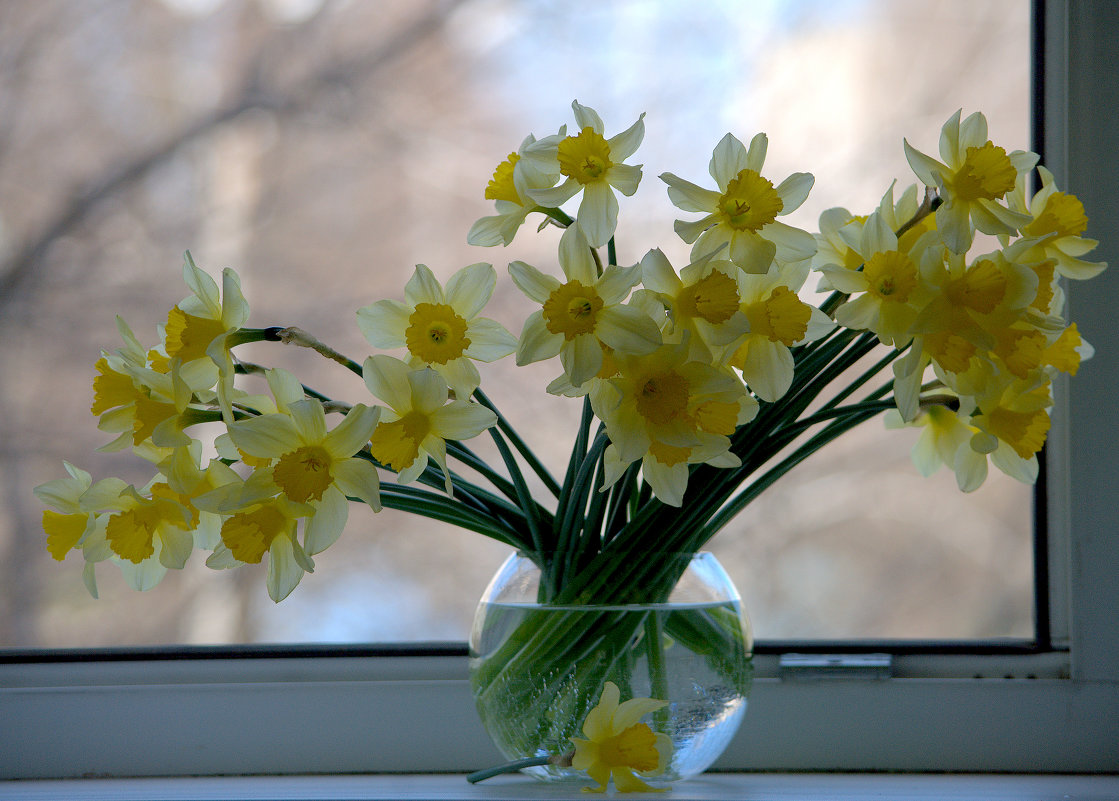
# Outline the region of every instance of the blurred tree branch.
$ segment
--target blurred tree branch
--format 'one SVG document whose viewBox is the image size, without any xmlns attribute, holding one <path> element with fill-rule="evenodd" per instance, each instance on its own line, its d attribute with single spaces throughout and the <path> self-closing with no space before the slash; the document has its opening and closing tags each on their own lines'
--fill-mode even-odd
<svg viewBox="0 0 1119 801">
<path fill-rule="evenodd" d="M 184 147 L 250 111 L 264 110 L 283 115 L 297 114 L 308 107 L 322 91 L 368 79 L 378 71 L 405 55 L 426 38 L 438 32 L 452 10 L 466 0 L 439 0 L 398 30 L 387 32 L 379 46 L 360 54 L 337 58 L 319 66 L 289 88 L 276 85 L 270 78 L 269 64 L 287 48 L 299 46 L 299 37 L 266 40 L 245 71 L 240 90 L 228 101 L 187 124 L 147 151 L 139 153 L 125 162 L 113 164 L 101 174 L 85 181 L 39 230 L 14 249 L 0 272 L 0 312 L 16 299 L 23 285 L 35 272 L 53 243 L 87 218 L 98 205 L 140 180 Z M 325 13 L 326 5 L 315 17 L 296 30 L 303 30 Z"/>
</svg>

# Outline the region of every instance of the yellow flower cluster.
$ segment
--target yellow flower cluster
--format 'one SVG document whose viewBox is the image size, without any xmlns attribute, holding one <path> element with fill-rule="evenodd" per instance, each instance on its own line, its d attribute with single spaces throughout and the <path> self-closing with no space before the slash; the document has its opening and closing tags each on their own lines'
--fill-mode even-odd
<svg viewBox="0 0 1119 801">
<path fill-rule="evenodd" d="M 697 219 L 676 221 L 675 232 L 691 247 L 691 262 L 677 271 L 658 248 L 628 266 L 614 263 L 619 193 L 632 196 L 642 177 L 641 167 L 627 164 L 645 135 L 643 118 L 610 138 L 597 111 L 574 102 L 576 133 L 527 138 L 495 171 L 485 191 L 498 213 L 477 221 L 467 239 L 477 245 L 509 244 L 530 213 L 562 228 L 554 272 L 512 260 L 509 276 L 534 305 L 518 337 L 482 314 L 498 280 L 490 263 L 470 264 L 441 285 L 429 268 L 418 264 L 400 300 L 379 300 L 357 311 L 357 324 L 372 347 L 407 350 L 404 361 L 381 353 L 355 363 L 296 328 L 247 329 L 248 307 L 235 272 L 226 269 L 220 286 L 188 258 L 182 274 L 192 294 L 171 309 L 156 346 L 145 348 L 121 320 L 122 346 L 97 361 L 92 412 L 114 437 L 105 449 L 131 448 L 156 468 L 140 488 L 115 478 L 98 481 L 68 463 L 69 477 L 40 486 L 48 550 L 57 558 L 82 550 L 88 587 L 96 594 L 93 564 L 111 559 L 137 589 L 148 589 L 198 549 L 211 551 L 206 564 L 219 569 L 268 560 L 268 592 L 275 601 L 287 596 L 344 529 L 349 501 L 387 505 L 446 520 L 518 547 L 541 552 L 571 547 L 584 532 L 596 544 L 626 527 L 630 493 L 681 509 L 697 470 L 708 483 L 685 547 L 698 547 L 781 472 L 734 496 L 739 484 L 816 424 L 826 428 L 778 467 L 783 472 L 854 425 L 894 406 L 890 424 L 926 427 L 914 457 L 922 473 L 947 463 L 965 491 L 983 483 L 989 461 L 1018 480 L 1033 481 L 1047 432 L 1054 375 L 1073 374 L 1092 349 L 1064 319 L 1060 278 L 1088 279 L 1106 267 L 1083 258 L 1092 247 L 1083 206 L 1040 167 L 1041 188 L 1029 196 L 1026 185 L 1038 157 L 992 144 L 983 115 L 953 116 L 941 130 L 939 161 L 904 143 L 909 162 L 926 191 L 921 203 L 914 185 L 895 200 L 892 187 L 869 215 L 830 208 L 815 235 L 781 221 L 807 199 L 813 176 L 799 172 L 776 182 L 765 175 L 767 136 L 758 133 L 747 145 L 729 133 L 713 147 L 709 188 L 664 172 L 669 199 Z M 520 365 L 558 357 L 562 372 L 546 390 L 585 399 L 587 414 L 562 488 L 482 395 L 477 364 L 512 355 Z M 351 405 L 326 398 L 280 368 L 267 370 L 235 360 L 232 349 L 251 341 L 277 341 L 310 347 L 359 374 L 376 403 Z M 842 405 L 873 373 L 861 377 L 821 407 L 812 401 L 874 347 L 886 347 L 880 368 L 892 363 L 893 377 L 877 394 Z M 489 429 L 498 445 L 507 474 L 494 470 L 461 443 Z M 518 464 L 530 466 L 557 501 L 554 512 L 532 498 Z M 814 267 L 830 298 L 816 307 L 799 296 Z M 264 373 L 269 394 L 250 394 L 237 384 L 238 375 Z M 225 431 L 207 444 L 187 432 L 203 422 L 221 423 Z M 457 459 L 490 483 L 481 488 L 451 470 L 447 459 Z M 559 207 L 582 193 L 574 218 Z"/>
</svg>

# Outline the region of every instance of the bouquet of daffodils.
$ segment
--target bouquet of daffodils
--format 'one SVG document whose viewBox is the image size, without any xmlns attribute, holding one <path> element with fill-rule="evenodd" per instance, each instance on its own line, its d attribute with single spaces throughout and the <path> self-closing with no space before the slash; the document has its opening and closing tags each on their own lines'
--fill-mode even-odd
<svg viewBox="0 0 1119 801">
<path fill-rule="evenodd" d="M 277 602 L 288 595 L 344 530 L 349 502 L 390 507 L 449 522 L 539 556 L 543 602 L 625 603 L 635 590 L 667 593 L 679 571 L 656 559 L 622 558 L 637 553 L 694 553 L 767 487 L 815 451 L 871 417 L 924 429 L 913 455 L 923 474 L 947 464 L 965 492 L 982 484 L 990 464 L 1022 481 L 1033 481 L 1049 421 L 1054 376 L 1074 373 L 1092 349 L 1062 316 L 1061 278 L 1090 279 L 1106 266 L 1083 259 L 1092 247 L 1083 206 L 1038 166 L 1039 189 L 1026 189 L 1038 156 L 992 143 L 982 114 L 954 115 L 941 129 L 939 160 L 904 144 L 918 182 L 896 196 L 892 185 L 869 214 L 829 208 L 814 235 L 780 221 L 807 198 L 814 178 L 799 172 L 776 183 L 765 175 L 766 136 L 758 133 L 747 145 L 729 133 L 713 147 L 709 182 L 662 173 L 670 201 L 688 216 L 674 230 L 691 248 L 690 263 L 677 268 L 656 248 L 632 265 L 618 265 L 614 240 L 620 195 L 633 195 L 644 173 L 631 159 L 644 137 L 643 118 L 610 138 L 598 113 L 575 102 L 575 131 L 527 139 L 496 168 L 484 194 L 497 208 L 470 229 L 470 244 L 509 245 L 531 215 L 562 230 L 555 264 L 539 268 L 513 260 L 508 275 L 526 297 L 527 318 L 518 337 L 482 314 L 498 279 L 490 263 L 470 264 L 443 283 L 419 264 L 399 299 L 379 300 L 357 311 L 357 324 L 373 348 L 399 351 L 353 361 L 296 327 L 247 328 L 249 309 L 235 271 L 224 270 L 220 285 L 187 256 L 183 274 L 191 295 L 172 308 L 155 344 L 145 346 L 118 317 L 123 345 L 97 361 L 92 410 L 101 429 L 117 436 L 104 449 L 129 449 L 152 465 L 152 479 L 141 486 L 91 475 L 67 462 L 67 477 L 38 486 L 49 553 L 57 559 L 81 552 L 86 586 L 96 596 L 95 564 L 113 562 L 136 590 L 147 590 L 200 549 L 214 570 L 267 560 L 267 592 Z M 477 364 L 511 356 L 520 364 L 560 358 L 547 392 L 581 400 L 583 410 L 564 475 L 554 477 L 481 389 Z M 285 370 L 239 360 L 237 346 L 257 340 L 309 347 L 362 376 L 370 397 L 354 403 L 326 396 Z M 465 443 L 488 431 L 502 462 L 489 465 Z M 813 270 L 827 298 L 814 307 L 799 295 Z M 191 434 L 200 423 L 222 423 L 225 430 L 206 444 Z M 251 395 L 241 384 L 248 374 L 264 375 L 269 392 Z"/>
<path fill-rule="evenodd" d="M 497 212 L 475 222 L 467 237 L 474 246 L 510 245 L 530 215 L 562 230 L 554 265 L 508 264 L 509 275 L 528 301 L 519 337 L 482 314 L 498 279 L 490 263 L 470 264 L 442 283 L 420 264 L 397 299 L 378 300 L 356 311 L 358 326 L 376 353 L 356 362 L 296 327 L 247 328 L 249 310 L 236 273 L 225 269 L 220 286 L 187 255 L 183 274 L 191 294 L 171 309 L 154 345 L 145 345 L 118 319 L 123 345 L 97 361 L 92 412 L 115 438 L 104 449 L 132 451 L 152 465 L 152 478 L 141 487 L 65 465 L 69 476 L 38 486 L 48 550 L 58 561 L 76 549 L 84 560 L 85 585 L 96 596 L 95 565 L 111 561 L 135 590 L 148 590 L 200 549 L 216 570 L 267 560 L 267 592 L 277 603 L 291 593 L 344 530 L 349 502 L 401 509 L 481 533 L 532 557 L 540 572 L 538 603 L 564 609 L 664 601 L 694 553 L 765 489 L 811 454 L 862 422 L 883 414 L 889 425 L 924 429 L 913 455 L 922 474 L 948 465 L 964 492 L 981 486 L 990 464 L 1023 482 L 1035 481 L 1058 373 L 1074 374 L 1092 349 L 1063 317 L 1061 279 L 1088 280 L 1107 266 L 1083 258 L 1093 248 L 1082 203 L 1058 188 L 1035 154 L 994 145 L 982 114 L 953 115 L 941 129 L 939 159 L 904 145 L 918 182 L 896 195 L 892 185 L 869 214 L 829 208 L 814 235 L 780 220 L 805 202 L 814 177 L 799 172 L 774 183 L 765 172 L 767 137 L 758 133 L 747 145 L 729 133 L 714 145 L 707 182 L 662 173 L 670 201 L 687 215 L 674 230 L 691 247 L 690 262 L 678 269 L 656 248 L 632 265 L 618 265 L 614 238 L 621 196 L 633 195 L 644 173 L 631 159 L 644 138 L 643 118 L 611 137 L 596 111 L 575 102 L 575 131 L 528 138 L 498 166 L 484 192 Z M 663 714 L 664 697 L 618 706 L 619 685 L 631 691 L 633 652 L 623 646 L 643 636 L 651 689 L 664 685 L 659 643 L 701 652 L 727 684 L 743 689 L 742 624 L 712 613 L 701 618 L 620 624 L 621 617 L 528 616 L 472 676 L 480 706 L 499 722 L 523 712 L 534 722 L 512 738 L 511 753 L 539 760 L 546 742 L 584 745 L 573 759 L 601 782 L 644 787 L 631 773 L 660 770 L 671 749 L 635 725 L 638 712 Z M 512 355 L 519 365 L 558 358 L 557 376 L 545 390 L 583 404 L 565 473 L 555 477 L 482 390 L 478 365 Z M 327 397 L 286 370 L 249 363 L 235 355 L 239 345 L 263 341 L 308 347 L 361 376 L 370 396 L 360 403 Z M 620 729 L 649 741 L 641 760 L 611 764 L 595 741 L 617 735 L 604 721 L 624 707 Z M 589 654 L 595 659 L 575 672 L 576 687 L 550 680 L 551 668 Z M 486 432 L 501 460 L 491 465 L 465 443 Z M 814 270 L 824 300 L 813 306 L 799 294 Z M 205 444 L 194 433 L 201 422 L 222 424 Z M 244 376 L 265 378 L 267 394 L 249 393 Z M 515 685 L 517 677 L 545 677 L 540 686 Z M 1028 189 L 1035 167 L 1041 187 Z"/>
</svg>

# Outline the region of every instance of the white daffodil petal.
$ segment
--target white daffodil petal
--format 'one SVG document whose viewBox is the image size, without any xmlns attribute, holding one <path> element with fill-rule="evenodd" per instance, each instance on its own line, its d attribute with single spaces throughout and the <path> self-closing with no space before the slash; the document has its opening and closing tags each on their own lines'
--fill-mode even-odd
<svg viewBox="0 0 1119 801">
<path fill-rule="evenodd" d="M 362 404 L 355 404 L 346 415 L 342 422 L 327 435 L 324 442 L 332 456 L 345 458 L 352 456 L 367 444 L 379 419 L 380 409 L 376 407 L 368 407 Z"/>
<path fill-rule="evenodd" d="M 411 388 L 411 408 L 428 414 L 441 407 L 446 403 L 448 396 L 448 384 L 434 369 L 422 369 L 410 372 L 408 378 Z"/>
<path fill-rule="evenodd" d="M 344 529 L 348 516 L 349 503 L 340 490 L 332 486 L 326 490 L 316 506 L 315 514 L 307 521 L 304 533 L 304 550 L 310 557 L 325 550 L 337 541 Z"/>
<path fill-rule="evenodd" d="M 814 176 L 809 173 L 793 173 L 775 189 L 783 204 L 780 214 L 785 215 L 794 211 L 803 204 L 814 184 Z"/>
<path fill-rule="evenodd" d="M 591 247 L 598 247 L 606 244 L 614 234 L 618 220 L 619 204 L 610 186 L 604 182 L 596 182 L 585 186 L 577 217 L 577 224 Z"/>
<path fill-rule="evenodd" d="M 551 293 L 561 285 L 557 279 L 544 273 L 522 261 L 513 261 L 508 265 L 508 270 L 513 281 L 524 294 L 537 303 L 542 304 L 547 301 Z"/>
<path fill-rule="evenodd" d="M 720 193 L 704 188 L 680 178 L 672 173 L 665 172 L 658 177 L 668 185 L 667 193 L 672 203 L 683 211 L 709 213 L 716 207 L 720 197 Z"/>
<path fill-rule="evenodd" d="M 492 296 L 496 285 L 496 273 L 491 264 L 482 262 L 469 265 L 456 272 L 447 283 L 445 289 L 446 301 L 457 313 L 467 320 L 471 320 L 480 313 Z"/>
<path fill-rule="evenodd" d="M 661 343 L 660 331 L 655 321 L 644 312 L 634 307 L 618 305 L 604 309 L 599 314 L 596 332 L 599 339 L 612 348 L 621 352 L 640 355 L 649 353 L 656 349 Z"/>
<path fill-rule="evenodd" d="M 409 319 L 413 308 L 398 301 L 386 299 L 358 309 L 357 314 L 358 328 L 372 347 L 390 349 L 406 346 L 405 333 L 409 325 Z"/>
<path fill-rule="evenodd" d="M 664 504 L 675 507 L 681 507 L 689 476 L 687 463 L 680 463 L 670 466 L 663 464 L 653 457 L 647 457 L 642 464 L 642 476 L 652 489 L 654 496 Z"/>
<path fill-rule="evenodd" d="M 608 141 L 611 157 L 616 163 L 621 162 L 633 155 L 642 143 L 645 132 L 643 119 L 646 114 L 642 113 L 634 124 L 624 131 L 612 137 Z"/>
<path fill-rule="evenodd" d="M 256 457 L 273 458 L 297 449 L 302 443 L 296 431 L 291 417 L 285 414 L 275 413 L 232 423 L 228 427 L 230 436 L 237 448 L 246 454 Z"/>
<path fill-rule="evenodd" d="M 750 166 L 746 147 L 743 143 L 731 134 L 727 132 L 714 149 L 709 165 L 709 173 L 719 187 L 721 192 L 726 190 L 727 184 L 743 170 Z M 714 206 L 708 206 L 709 211 Z"/>
<path fill-rule="evenodd" d="M 564 343 L 560 350 L 561 363 L 572 384 L 577 387 L 596 375 L 602 367 L 603 356 L 601 347 L 595 336 L 591 334 L 582 334 Z"/>
<path fill-rule="evenodd" d="M 336 486 L 347 496 L 358 498 L 377 511 L 381 510 L 379 477 L 373 465 L 364 459 L 355 458 L 341 461 L 332 467 L 332 472 Z"/>
<path fill-rule="evenodd" d="M 617 164 L 609 170 L 608 183 L 618 191 L 627 197 L 631 196 L 636 192 L 642 177 L 642 167 L 638 165 Z"/>
<path fill-rule="evenodd" d="M 519 343 L 516 355 L 516 362 L 519 366 L 551 358 L 558 354 L 565 340 L 562 334 L 553 334 L 546 326 L 542 311 L 536 311 L 526 321 L 519 339 Z"/>
<path fill-rule="evenodd" d="M 469 323 L 466 336 L 470 340 L 470 344 L 465 353 L 469 358 L 484 362 L 493 362 L 515 352 L 517 345 L 517 338 L 503 326 L 495 321 L 487 318 L 475 318 Z"/>
<path fill-rule="evenodd" d="M 320 443 L 325 439 L 327 432 L 324 410 L 321 401 L 315 398 L 309 398 L 290 404 L 288 409 L 298 434 L 303 443 Z"/>
<path fill-rule="evenodd" d="M 408 365 L 401 360 L 381 354 L 368 357 L 363 366 L 363 378 L 367 388 L 373 396 L 380 399 L 394 409 L 405 409 L 411 406 L 411 386 L 408 381 L 408 375 L 411 371 Z"/>
<path fill-rule="evenodd" d="M 444 291 L 431 270 L 425 264 L 417 264 L 413 275 L 406 284 L 404 293 L 406 302 L 412 306 L 422 303 L 437 304 L 442 304 L 446 302 Z"/>
<path fill-rule="evenodd" d="M 430 417 L 433 429 L 442 439 L 463 440 L 473 438 L 497 422 L 496 414 L 484 406 L 463 400 L 456 400 L 432 412 Z"/>
<path fill-rule="evenodd" d="M 274 602 L 278 603 L 288 596 L 300 582 L 305 571 L 296 560 L 292 541 L 286 536 L 276 536 L 269 548 L 269 557 L 266 580 L 266 585 L 269 596 Z"/>
</svg>

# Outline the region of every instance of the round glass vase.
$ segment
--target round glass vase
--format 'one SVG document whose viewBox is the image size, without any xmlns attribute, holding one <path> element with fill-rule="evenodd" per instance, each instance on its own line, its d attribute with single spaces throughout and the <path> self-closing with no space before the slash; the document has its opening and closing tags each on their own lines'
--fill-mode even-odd
<svg viewBox="0 0 1119 801">
<path fill-rule="evenodd" d="M 671 759 L 651 771 L 637 771 L 638 776 L 655 784 L 696 776 L 710 766 L 726 748 L 745 714 L 752 677 L 752 634 L 737 591 L 715 556 L 705 552 L 694 554 L 639 554 L 626 559 L 594 559 L 580 567 L 571 592 L 556 591 L 559 556 L 518 553 L 508 558 L 493 577 L 477 608 L 470 636 L 470 677 L 475 703 L 483 725 L 502 754 L 510 761 L 551 756 L 551 763 L 522 769 L 543 780 L 586 780 L 588 774 L 569 766 L 574 747 L 571 737 L 584 738 L 583 725 L 588 713 L 600 702 L 606 681 L 618 686 L 622 703 L 631 698 L 653 698 L 667 703 L 641 719 L 656 734 L 666 734 L 672 744 Z M 636 586 L 624 587 L 623 577 L 639 574 Z M 571 575 L 572 559 L 562 562 Z"/>
</svg>

